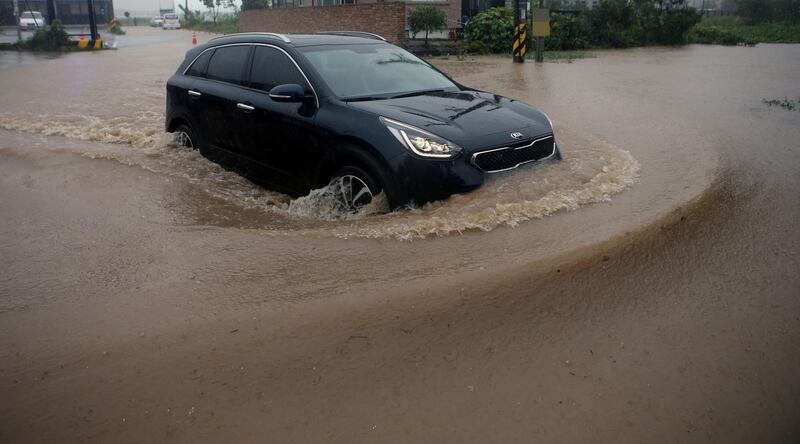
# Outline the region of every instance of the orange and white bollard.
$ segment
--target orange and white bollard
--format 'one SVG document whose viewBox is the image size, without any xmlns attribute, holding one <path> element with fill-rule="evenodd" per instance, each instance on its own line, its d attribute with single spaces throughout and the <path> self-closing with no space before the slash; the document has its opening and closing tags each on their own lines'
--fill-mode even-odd
<svg viewBox="0 0 800 444">
<path fill-rule="evenodd" d="M 192 44 L 195 45 L 197 44 L 197 41 L 196 32 L 193 31 L 192 40 Z"/>
</svg>

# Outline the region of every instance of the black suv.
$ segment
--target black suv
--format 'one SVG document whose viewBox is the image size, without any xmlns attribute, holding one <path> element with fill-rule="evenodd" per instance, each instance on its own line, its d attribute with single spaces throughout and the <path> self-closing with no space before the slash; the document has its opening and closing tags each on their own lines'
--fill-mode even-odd
<svg viewBox="0 0 800 444">
<path fill-rule="evenodd" d="M 489 174 L 513 169 L 530 162 L 560 157 L 548 116 L 521 102 L 465 87 L 423 60 L 373 34 L 344 32 L 308 35 L 285 35 L 270 33 L 251 33 L 223 36 L 188 51 L 185 59 L 167 85 L 166 128 L 181 146 L 199 149 L 204 156 L 265 186 L 298 196 L 332 183 L 340 186 L 343 203 L 353 210 L 367 203 L 382 190 L 393 208 L 411 202 L 419 204 L 478 188 Z"/>
</svg>

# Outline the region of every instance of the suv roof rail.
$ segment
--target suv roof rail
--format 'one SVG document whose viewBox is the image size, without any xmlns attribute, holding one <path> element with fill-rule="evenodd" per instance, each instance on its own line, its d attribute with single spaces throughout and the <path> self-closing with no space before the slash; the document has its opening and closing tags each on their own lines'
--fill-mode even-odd
<svg viewBox="0 0 800 444">
<path fill-rule="evenodd" d="M 227 34 L 210 39 L 209 41 L 213 41 L 219 39 L 227 37 L 235 36 L 250 35 L 257 35 L 273 37 L 277 38 L 281 40 L 286 43 L 291 43 L 291 41 L 286 35 L 277 33 L 265 32 L 244 32 L 238 33 Z"/>
<path fill-rule="evenodd" d="M 324 32 L 319 32 L 316 34 L 329 35 L 335 35 L 356 37 L 360 37 L 369 38 L 377 40 L 386 41 L 385 38 L 377 34 L 365 32 L 357 31 L 328 31 Z"/>
</svg>

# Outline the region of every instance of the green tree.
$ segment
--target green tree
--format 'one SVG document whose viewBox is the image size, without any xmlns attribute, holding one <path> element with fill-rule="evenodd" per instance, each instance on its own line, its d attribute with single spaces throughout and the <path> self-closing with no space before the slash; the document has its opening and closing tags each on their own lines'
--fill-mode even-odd
<svg viewBox="0 0 800 444">
<path fill-rule="evenodd" d="M 628 0 L 601 0 L 590 12 L 590 19 L 593 43 L 598 46 L 603 47 L 627 47 L 635 45 L 642 38 L 636 35 L 636 31 L 637 17 L 634 9 Z"/>
<path fill-rule="evenodd" d="M 184 26 L 190 28 L 198 26 L 202 21 L 202 14 L 200 10 L 192 11 L 188 9 L 183 5 L 178 5 L 184 16 Z"/>
<path fill-rule="evenodd" d="M 569 14 L 557 13 L 551 13 L 551 35 L 545 41 L 546 49 L 551 50 L 575 50 L 588 48 L 590 44 L 589 40 L 590 32 L 587 22 L 584 16 L 578 16 Z M 528 48 L 534 47 L 530 42 Z"/>
<path fill-rule="evenodd" d="M 737 0 L 736 2 L 738 15 L 744 17 L 753 23 L 759 23 L 767 21 L 770 16 L 770 5 L 768 0 Z"/>
<path fill-rule="evenodd" d="M 425 31 L 425 45 L 428 45 L 429 32 L 441 30 L 445 28 L 446 22 L 446 15 L 442 10 L 433 6 L 425 6 L 415 7 L 409 15 L 408 20 L 411 31 L 415 37 L 418 32 Z"/>
<path fill-rule="evenodd" d="M 254 9 L 266 9 L 270 7 L 270 4 L 269 0 L 242 0 L 242 4 L 241 9 L 242 11 Z"/>
<path fill-rule="evenodd" d="M 671 45 L 685 43 L 688 31 L 700 20 L 701 16 L 693 9 L 689 8 L 685 0 L 634 0 L 633 5 L 637 23 L 636 44 L 664 44 Z"/>
<path fill-rule="evenodd" d="M 236 5 L 235 0 L 203 0 L 203 4 L 211 11 L 214 24 L 218 23 L 217 22 L 217 18 L 219 14 L 221 8 L 234 8 L 235 10 Z"/>
<path fill-rule="evenodd" d="M 491 8 L 476 15 L 467 23 L 466 32 L 467 47 L 470 51 L 482 53 L 511 53 L 514 30 L 514 22 L 513 11 L 508 8 L 496 7 L 498 8 Z"/>
<path fill-rule="evenodd" d="M 737 14 L 744 18 L 751 23 L 778 22 L 787 21 L 796 23 L 800 21 L 800 0 L 736 0 Z"/>
</svg>

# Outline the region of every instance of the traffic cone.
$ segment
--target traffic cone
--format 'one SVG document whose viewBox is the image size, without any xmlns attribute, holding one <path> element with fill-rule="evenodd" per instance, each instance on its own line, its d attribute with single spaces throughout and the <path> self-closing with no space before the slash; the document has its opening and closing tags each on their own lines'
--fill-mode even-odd
<svg viewBox="0 0 800 444">
<path fill-rule="evenodd" d="M 195 45 L 197 44 L 197 41 L 196 32 L 193 31 L 192 40 L 192 44 Z"/>
</svg>

